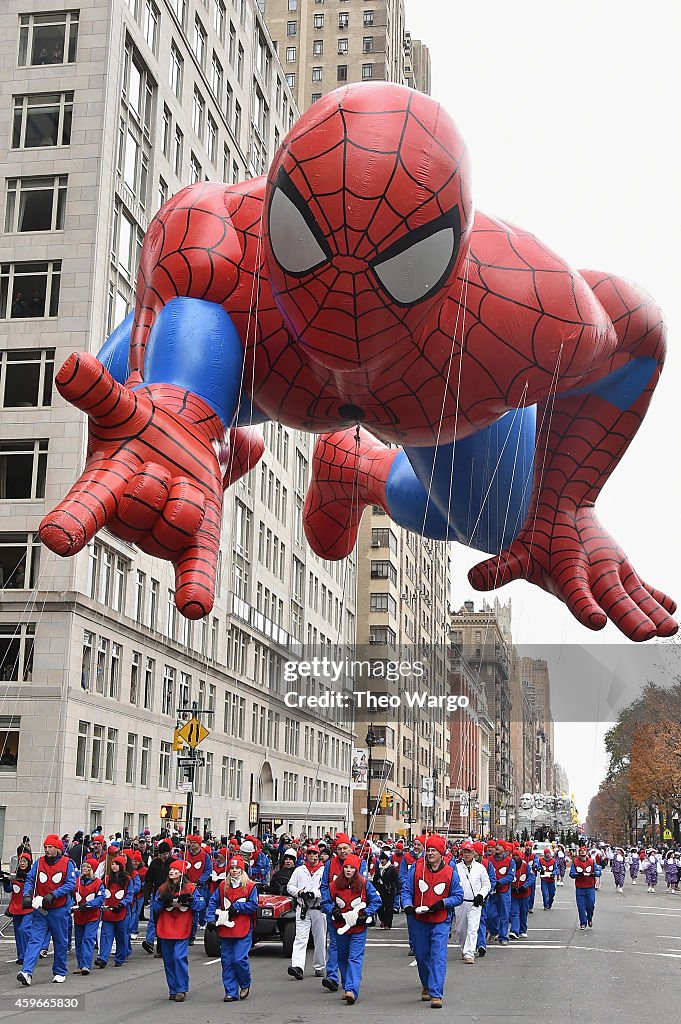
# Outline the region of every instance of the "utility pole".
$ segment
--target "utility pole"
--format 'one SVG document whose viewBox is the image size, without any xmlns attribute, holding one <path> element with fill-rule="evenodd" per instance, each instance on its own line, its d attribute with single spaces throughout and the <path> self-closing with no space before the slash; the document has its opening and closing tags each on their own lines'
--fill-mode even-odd
<svg viewBox="0 0 681 1024">
<path fill-rule="evenodd" d="M 188 741 L 191 749 L 191 754 L 186 763 L 182 766 L 185 780 L 190 783 L 190 788 L 187 794 L 186 809 L 185 837 L 193 831 L 193 818 L 195 773 L 199 758 L 195 749 L 202 739 L 198 738 L 194 741 Z M 199 723 L 199 734 L 202 725 L 200 716 L 214 716 L 214 710 L 200 708 L 195 700 L 189 707 L 181 707 L 177 709 L 178 716 L 187 714 L 191 717 L 188 726 L 194 720 Z"/>
<path fill-rule="evenodd" d="M 367 744 L 368 752 L 367 792 L 367 825 L 365 833 L 368 837 L 370 828 L 371 818 L 371 789 L 372 767 L 372 751 L 376 738 L 370 723 L 365 740 Z"/>
</svg>

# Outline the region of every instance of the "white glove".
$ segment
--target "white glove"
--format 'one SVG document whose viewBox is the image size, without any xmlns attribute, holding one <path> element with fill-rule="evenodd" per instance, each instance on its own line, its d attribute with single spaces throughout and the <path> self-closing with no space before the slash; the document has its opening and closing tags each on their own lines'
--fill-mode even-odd
<svg viewBox="0 0 681 1024">
<path fill-rule="evenodd" d="M 426 906 L 420 906 L 416 908 L 415 909 L 415 913 L 418 914 L 424 914 L 428 912 L 430 907 Z"/>
<path fill-rule="evenodd" d="M 215 919 L 217 925 L 220 926 L 229 928 L 234 927 L 234 921 L 229 919 L 229 913 L 227 910 L 217 911 Z"/>
<path fill-rule="evenodd" d="M 32 901 L 32 907 L 35 909 L 41 909 L 43 904 L 43 896 L 35 896 Z"/>
<path fill-rule="evenodd" d="M 211 878 L 213 881 L 217 881 L 218 879 L 218 875 L 216 871 L 212 871 L 211 876 Z"/>
</svg>

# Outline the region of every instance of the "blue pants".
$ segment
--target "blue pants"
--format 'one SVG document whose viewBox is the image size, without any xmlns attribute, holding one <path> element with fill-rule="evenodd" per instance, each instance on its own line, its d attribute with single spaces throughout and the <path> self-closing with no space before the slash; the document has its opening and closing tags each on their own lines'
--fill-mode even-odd
<svg viewBox="0 0 681 1024">
<path fill-rule="evenodd" d="M 44 912 L 35 909 L 31 915 L 25 915 L 31 918 L 30 935 L 24 955 L 23 972 L 32 975 L 41 950 L 48 947 L 51 935 L 54 946 L 53 975 L 67 975 L 67 965 L 68 925 L 70 915 L 67 905 Z"/>
<path fill-rule="evenodd" d="M 144 901 L 135 899 L 131 906 L 131 913 L 130 928 L 131 934 L 138 934 L 140 915 Z"/>
<path fill-rule="evenodd" d="M 341 983 L 346 992 L 351 992 L 357 997 L 359 993 L 367 933 L 366 927 L 361 932 L 353 934 L 336 935 L 336 943 Z"/>
<path fill-rule="evenodd" d="M 130 957 L 132 953 L 131 939 L 132 925 L 132 904 L 127 907 L 126 916 L 124 920 L 126 937 L 125 940 L 126 958 Z"/>
<path fill-rule="evenodd" d="M 478 949 L 486 949 L 487 917 L 487 910 L 489 902 L 489 899 L 484 902 L 482 907 L 476 947 Z"/>
<path fill-rule="evenodd" d="M 107 962 L 112 950 L 114 939 L 116 943 L 116 950 L 114 958 L 114 963 L 119 964 L 125 962 L 127 955 L 127 936 L 126 917 L 121 921 L 114 922 L 108 921 L 103 921 L 102 924 L 99 948 L 99 959 Z"/>
<path fill-rule="evenodd" d="M 542 879 L 541 882 L 542 895 L 544 908 L 548 909 L 552 906 L 554 901 L 556 888 L 555 880 L 548 880 Z"/>
<path fill-rule="evenodd" d="M 156 940 L 156 933 L 154 916 L 150 906 L 149 917 L 147 923 L 146 934 L 145 938 L 147 942 L 153 945 Z"/>
<path fill-rule="evenodd" d="M 534 908 L 535 895 L 536 889 L 536 874 L 531 883 L 531 889 L 529 899 L 530 900 L 529 905 L 529 910 Z"/>
<path fill-rule="evenodd" d="M 427 990 L 432 998 L 443 999 L 447 962 L 447 947 L 451 924 L 451 915 L 444 922 L 436 924 L 427 923 L 414 920 L 412 932 L 414 952 L 417 960 L 419 975 L 423 988 Z"/>
<path fill-rule="evenodd" d="M 91 969 L 93 960 L 94 948 L 96 938 L 99 924 L 99 920 L 95 920 L 82 925 L 75 924 L 75 943 L 77 967 Z"/>
<path fill-rule="evenodd" d="M 210 897 L 206 883 L 196 887 L 200 896 L 202 896 L 204 900 L 204 905 L 198 912 L 198 924 L 205 928 L 208 904 Z"/>
<path fill-rule="evenodd" d="M 413 915 L 407 915 L 406 917 L 408 936 L 409 943 L 409 947 L 412 951 L 414 949 L 413 938 Z"/>
<path fill-rule="evenodd" d="M 488 921 L 488 929 L 492 935 L 498 936 L 500 942 L 508 942 L 508 929 L 510 913 L 511 895 L 510 890 L 503 892 L 493 892 L 489 898 L 487 919 Z"/>
<path fill-rule="evenodd" d="M 575 888 L 576 900 L 579 916 L 580 925 L 586 925 L 592 920 L 595 906 L 595 888 Z"/>
<path fill-rule="evenodd" d="M 220 943 L 222 970 L 222 979 L 226 995 L 239 999 L 240 995 L 240 990 L 251 986 L 251 977 L 249 955 L 252 939 L 250 931 L 247 936 L 237 939 L 221 938 Z M 161 945 L 165 946 L 165 939 Z"/>
<path fill-rule="evenodd" d="M 185 993 L 189 991 L 188 946 L 189 939 L 162 939 L 161 948 L 165 972 L 169 991 L 169 995 L 175 995 L 181 992 Z"/>
<path fill-rule="evenodd" d="M 17 959 L 23 961 L 26 949 L 31 933 L 31 914 L 13 915 L 13 923 L 16 947 L 17 951 Z"/>
<path fill-rule="evenodd" d="M 523 898 L 511 898 L 510 918 L 511 932 L 516 935 L 523 935 L 527 934 L 527 922 L 529 907 L 531 897 L 529 895 Z"/>
<path fill-rule="evenodd" d="M 326 978 L 338 982 L 339 978 L 338 965 L 338 956 L 336 938 L 336 930 L 333 925 L 331 915 L 327 915 L 327 927 L 328 943 L 326 969 Z"/>
</svg>

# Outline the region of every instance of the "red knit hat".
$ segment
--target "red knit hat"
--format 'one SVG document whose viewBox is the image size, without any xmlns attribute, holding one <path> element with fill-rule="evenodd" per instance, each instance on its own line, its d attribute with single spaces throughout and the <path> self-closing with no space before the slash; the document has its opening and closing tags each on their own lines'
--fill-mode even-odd
<svg viewBox="0 0 681 1024">
<path fill-rule="evenodd" d="M 312 853 L 310 852 L 319 854 L 320 852 L 319 848 L 316 844 L 311 844 L 311 845 L 307 847 L 307 851 L 306 852 L 307 854 Z"/>
<path fill-rule="evenodd" d="M 120 866 L 125 870 L 127 866 L 127 859 L 124 855 L 120 855 L 112 858 L 112 864 L 116 862 Z"/>
<path fill-rule="evenodd" d="M 496 841 L 491 841 L 487 843 L 486 848 L 487 852 L 492 851 L 496 849 L 496 845 L 497 845 Z"/>
<path fill-rule="evenodd" d="M 550 856 L 551 852 L 550 848 L 545 848 L 544 851 L 544 856 L 545 858 L 549 856 Z"/>
<path fill-rule="evenodd" d="M 171 862 L 169 866 L 169 870 L 177 870 L 184 874 L 188 871 L 191 865 L 188 862 L 181 859 L 176 859 Z"/>
<path fill-rule="evenodd" d="M 341 844 L 346 844 L 350 845 L 351 841 L 349 835 L 345 833 L 336 833 L 334 841 L 336 845 Z"/>
<path fill-rule="evenodd" d="M 60 850 L 63 854 L 64 850 L 64 845 L 61 839 L 58 835 L 54 834 L 49 834 L 45 839 L 43 845 L 50 845 Z"/>
<path fill-rule="evenodd" d="M 359 870 L 361 863 L 359 858 L 354 854 L 349 854 L 345 859 L 343 863 L 343 867 L 348 866 L 352 866 Z"/>
<path fill-rule="evenodd" d="M 120 852 L 118 847 L 114 845 L 109 845 L 106 851 L 108 855 L 114 856 L 116 855 Z"/>
<path fill-rule="evenodd" d="M 473 848 L 478 856 L 482 856 L 485 850 L 485 847 L 483 843 L 478 841 L 473 844 Z"/>
<path fill-rule="evenodd" d="M 132 854 L 132 858 L 133 862 L 137 864 L 142 862 L 142 855 L 139 850 L 135 850 Z"/>
<path fill-rule="evenodd" d="M 202 837 L 197 834 L 192 834 L 187 836 L 187 843 L 195 842 L 201 845 L 202 841 Z"/>
<path fill-rule="evenodd" d="M 437 850 L 443 856 L 447 845 L 446 844 L 445 838 L 437 834 L 433 834 L 428 837 L 426 843 L 426 849 L 433 848 Z"/>
<path fill-rule="evenodd" d="M 93 872 L 96 872 L 99 866 L 99 861 L 95 858 L 89 857 L 85 859 L 84 863 L 89 865 L 92 868 Z"/>
<path fill-rule="evenodd" d="M 244 858 L 238 855 L 234 855 L 229 859 L 228 866 L 230 868 L 235 867 L 239 867 L 242 871 L 245 870 L 245 863 Z"/>
<path fill-rule="evenodd" d="M 418 842 L 423 846 L 425 847 L 427 838 L 425 834 L 423 834 L 416 837 L 415 836 L 414 842 Z"/>
</svg>

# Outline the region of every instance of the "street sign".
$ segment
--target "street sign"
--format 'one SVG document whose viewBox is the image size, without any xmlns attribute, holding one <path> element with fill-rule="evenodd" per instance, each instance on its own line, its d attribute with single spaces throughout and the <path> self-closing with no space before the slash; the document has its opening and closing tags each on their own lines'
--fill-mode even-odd
<svg viewBox="0 0 681 1024">
<path fill-rule="evenodd" d="M 482 805 L 482 810 L 488 812 L 489 812 L 491 808 L 489 803 L 486 803 Z"/>
<path fill-rule="evenodd" d="M 192 791 L 192 783 L 188 781 L 182 781 L 177 783 L 177 789 L 179 792 L 188 793 Z"/>
<path fill-rule="evenodd" d="M 403 820 L 405 825 L 411 825 L 416 823 L 416 819 L 405 817 Z"/>
<path fill-rule="evenodd" d="M 667 829 L 665 829 L 663 833 L 663 839 L 666 840 L 671 840 L 673 839 L 673 835 L 671 830 Z"/>
<path fill-rule="evenodd" d="M 178 758 L 178 766 L 180 767 L 205 766 L 205 758 L 198 756 L 193 756 L 191 757 L 182 757 Z"/>
<path fill-rule="evenodd" d="M 501 810 L 499 813 L 499 822 L 501 826 L 506 826 L 507 822 L 507 814 L 506 810 Z"/>
<path fill-rule="evenodd" d="M 434 795 L 432 792 L 428 793 L 424 791 L 421 796 L 421 808 L 432 808 L 434 805 Z"/>
<path fill-rule="evenodd" d="M 205 739 L 210 734 L 209 730 L 205 728 L 197 718 L 192 718 L 180 729 L 176 731 L 176 735 L 181 738 L 193 749 Z"/>
</svg>

